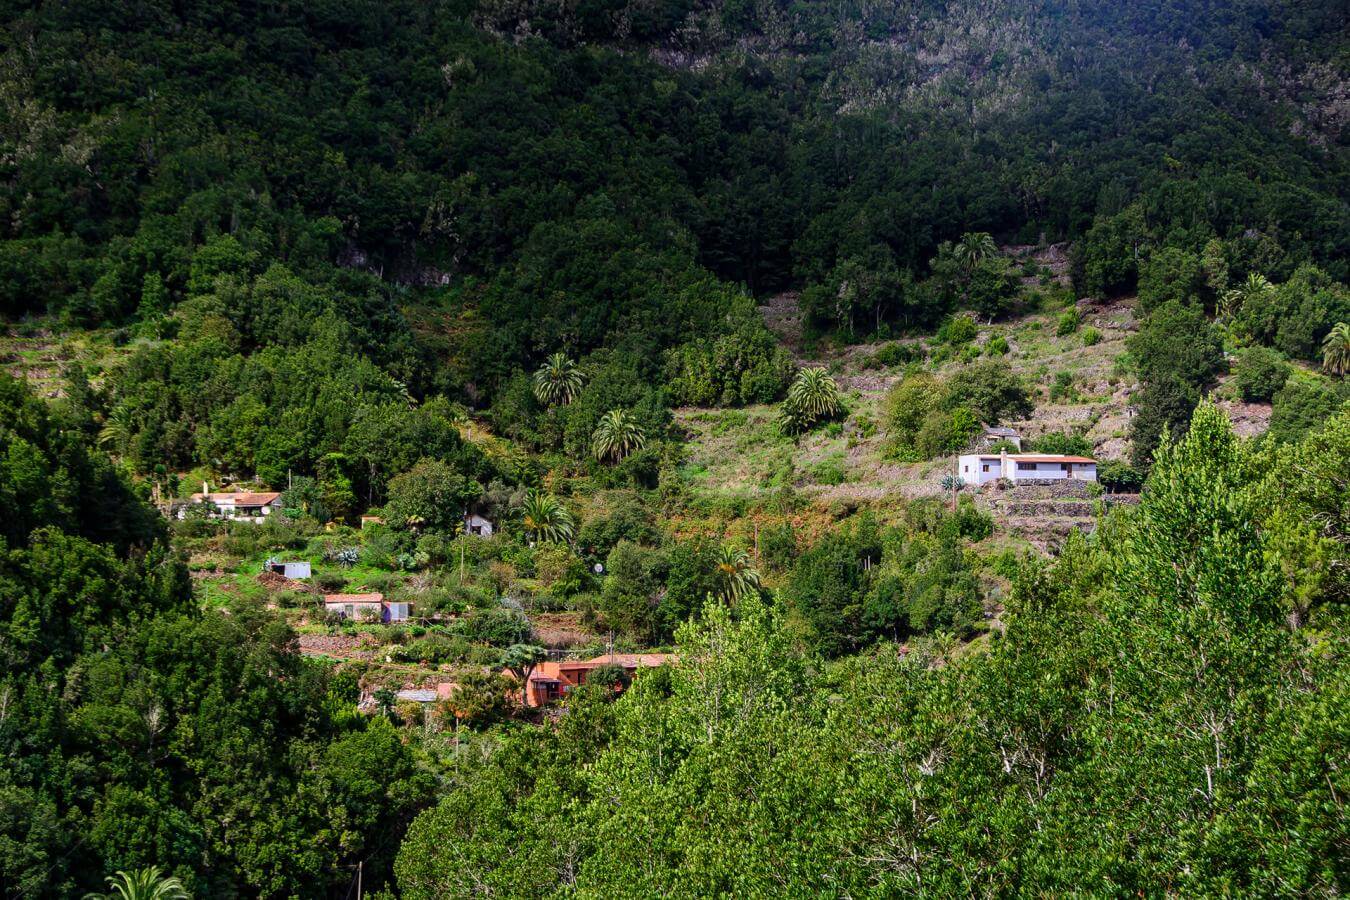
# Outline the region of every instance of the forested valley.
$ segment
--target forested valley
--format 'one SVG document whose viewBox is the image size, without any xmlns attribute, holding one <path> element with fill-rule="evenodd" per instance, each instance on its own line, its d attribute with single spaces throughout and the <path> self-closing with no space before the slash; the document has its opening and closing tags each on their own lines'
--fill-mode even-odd
<svg viewBox="0 0 1350 900">
<path fill-rule="evenodd" d="M 1350 884 L 1350 15 L 1335 0 L 897 0 L 881 3 L 762 0 L 309 0 L 305 3 L 132 0 L 0 1 L 0 896 L 35 897 L 1342 896 Z M 1051 464 L 1067 484 L 1016 481 Z"/>
</svg>

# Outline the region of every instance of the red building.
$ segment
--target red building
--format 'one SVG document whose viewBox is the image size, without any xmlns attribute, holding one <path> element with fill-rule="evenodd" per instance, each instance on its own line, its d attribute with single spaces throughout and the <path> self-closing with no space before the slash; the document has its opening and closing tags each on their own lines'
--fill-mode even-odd
<svg viewBox="0 0 1350 900">
<path fill-rule="evenodd" d="M 525 695 L 527 706 L 534 707 L 545 705 L 561 699 L 576 688 L 586 683 L 591 672 L 601 667 L 620 666 L 631 679 L 639 669 L 658 667 L 674 660 L 674 654 L 647 653 L 643 654 L 605 654 L 589 660 L 579 660 L 539 663 L 530 674 Z"/>
</svg>

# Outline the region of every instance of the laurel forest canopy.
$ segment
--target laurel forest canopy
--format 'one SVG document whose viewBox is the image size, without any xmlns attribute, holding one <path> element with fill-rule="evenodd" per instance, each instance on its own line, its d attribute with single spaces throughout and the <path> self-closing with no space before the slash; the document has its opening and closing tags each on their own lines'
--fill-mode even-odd
<svg viewBox="0 0 1350 900">
<path fill-rule="evenodd" d="M 1142 894 L 1340 896 L 1348 886 L 1346 605 L 1350 229 L 1343 4 L 1326 0 L 755 2 L 740 0 L 318 0 L 306 4 L 0 0 L 0 364 L 0 460 L 0 895 L 47 897 L 159 887 L 163 896 L 339 897 L 362 885 L 385 896 Z M 1080 497 L 1093 532 L 1043 546 L 1020 538 L 941 463 L 984 429 L 1063 412 L 1028 436 L 1039 453 L 1102 454 L 1101 484 L 1139 498 Z M 563 661 L 591 666 L 560 707 L 530 707 L 531 676 Z M 210 495 L 229 482 L 271 499 L 266 522 L 222 521 Z M 369 621 L 338 611 L 355 596 L 373 607 Z"/>
</svg>

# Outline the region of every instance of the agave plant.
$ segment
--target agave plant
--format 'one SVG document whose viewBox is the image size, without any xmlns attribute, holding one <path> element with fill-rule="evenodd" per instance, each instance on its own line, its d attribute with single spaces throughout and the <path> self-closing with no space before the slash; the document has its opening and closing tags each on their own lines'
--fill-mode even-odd
<svg viewBox="0 0 1350 900">
<path fill-rule="evenodd" d="M 1338 322 L 1327 335 L 1322 344 L 1323 354 L 1322 364 L 1325 371 L 1338 375 L 1343 376 L 1350 372 L 1350 326 L 1345 322 Z"/>
<path fill-rule="evenodd" d="M 106 879 L 110 889 L 104 893 L 90 893 L 85 895 L 85 900 L 187 900 L 189 895 L 180 880 L 174 877 L 165 876 L 156 866 L 129 872 L 120 870 Z"/>
<path fill-rule="evenodd" d="M 533 381 L 534 393 L 540 402 L 549 406 L 569 404 L 576 398 L 582 388 L 583 376 L 577 364 L 563 353 L 559 352 L 550 355 L 544 365 L 535 372 Z"/>
<path fill-rule="evenodd" d="M 780 419 L 783 429 L 789 433 L 797 433 L 808 429 L 819 422 L 837 415 L 841 410 L 838 387 L 823 367 L 810 367 L 799 371 L 782 405 Z"/>
<path fill-rule="evenodd" d="M 627 411 L 616 409 L 603 414 L 592 435 L 592 451 L 595 458 L 603 462 L 618 462 L 631 453 L 645 446 L 646 436 L 638 422 Z"/>
<path fill-rule="evenodd" d="M 717 597 L 730 604 L 734 604 L 749 596 L 757 593 L 760 589 L 760 574 L 754 569 L 752 559 L 746 551 L 726 546 L 722 546 L 716 565 Z"/>
<path fill-rule="evenodd" d="M 522 509 L 522 526 L 527 535 L 534 541 L 560 543 L 570 540 L 574 533 L 575 523 L 573 517 L 566 507 L 553 495 L 533 490 L 527 494 Z"/>
</svg>

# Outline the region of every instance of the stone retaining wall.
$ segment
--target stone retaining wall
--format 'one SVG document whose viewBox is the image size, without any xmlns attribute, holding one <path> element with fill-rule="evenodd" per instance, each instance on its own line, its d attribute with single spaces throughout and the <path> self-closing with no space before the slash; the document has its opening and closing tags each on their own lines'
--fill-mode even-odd
<svg viewBox="0 0 1350 900">
<path fill-rule="evenodd" d="M 992 496 L 1018 500 L 1073 499 L 1091 499 L 1099 494 L 1099 490 L 1095 483 L 1068 479 L 1047 479 L 1045 480 L 1025 480 L 1017 482 L 1015 486 L 1006 489 L 995 486 L 991 490 Z"/>
</svg>

